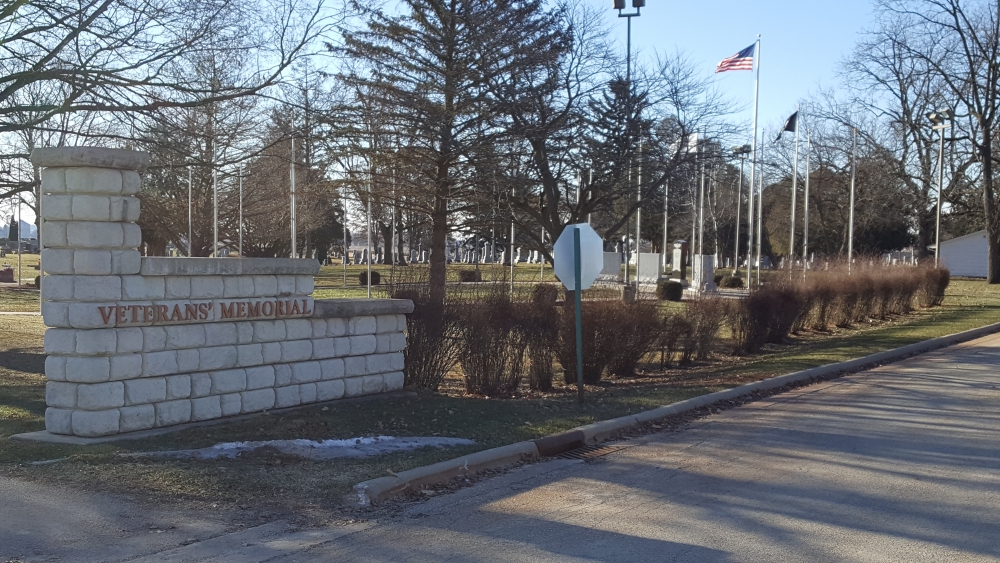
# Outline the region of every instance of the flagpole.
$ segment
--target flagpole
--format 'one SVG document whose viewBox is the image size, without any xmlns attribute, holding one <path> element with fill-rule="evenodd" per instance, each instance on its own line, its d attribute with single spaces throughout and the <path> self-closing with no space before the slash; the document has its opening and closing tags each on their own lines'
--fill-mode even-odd
<svg viewBox="0 0 1000 563">
<path fill-rule="evenodd" d="M 664 186 L 664 206 L 663 210 L 664 216 L 663 227 L 662 248 L 663 256 L 661 260 L 661 266 L 664 273 L 667 273 L 668 253 L 668 208 L 669 186 L 669 179 L 666 179 Z"/>
<path fill-rule="evenodd" d="M 803 249 L 803 281 L 805 281 L 808 267 L 808 259 L 809 212 L 810 176 L 811 146 L 811 135 L 807 132 L 806 169 L 804 192 L 804 226 Z"/>
<path fill-rule="evenodd" d="M 640 139 L 639 146 L 639 160 L 637 174 L 637 200 L 636 223 L 636 258 L 635 283 L 636 297 L 638 297 L 639 289 L 639 272 L 641 252 L 640 244 L 641 236 L 641 212 L 642 194 L 641 190 L 642 174 L 642 142 Z"/>
<path fill-rule="evenodd" d="M 740 158 L 740 172 L 737 195 L 737 201 L 736 224 L 735 232 L 733 276 L 738 278 L 739 268 L 738 264 L 739 252 L 740 224 L 740 219 L 742 192 L 743 176 L 744 170 L 743 170 L 745 158 L 741 155 Z"/>
<path fill-rule="evenodd" d="M 757 215 L 757 230 L 756 234 L 757 254 L 757 283 L 760 284 L 762 261 L 762 222 L 763 194 L 762 195 L 763 185 L 763 173 L 759 173 L 758 192 Z"/>
<path fill-rule="evenodd" d="M 856 158 L 857 132 L 856 128 L 853 128 L 852 141 L 851 185 L 850 186 L 850 203 L 849 226 L 848 255 L 848 273 L 851 275 L 853 256 L 854 220 L 855 192 L 856 168 Z"/>
<path fill-rule="evenodd" d="M 760 57 L 761 43 L 761 37 L 758 33 L 756 44 L 755 53 L 756 74 L 755 72 L 753 129 L 751 168 L 750 174 L 751 180 L 751 191 L 752 189 L 752 183 L 756 173 L 757 142 L 759 96 Z M 758 284 L 760 275 L 759 271 L 760 249 L 760 226 L 758 225 L 757 247 L 758 271 Z M 752 269 L 748 269 L 748 288 L 749 286 L 749 275 Z M 757 196 L 762 200 L 762 193 Z"/>
<path fill-rule="evenodd" d="M 795 231 L 797 187 L 798 165 L 799 132 L 798 121 L 799 107 L 797 105 L 795 127 L 795 144 L 793 164 L 793 171 L 791 201 L 790 242 L 788 257 L 788 268 L 791 275 L 794 259 Z"/>
<path fill-rule="evenodd" d="M 755 177 L 751 175 L 750 179 L 748 193 L 748 206 L 747 210 L 748 234 L 746 261 L 747 269 L 747 287 L 749 287 L 753 272 L 753 264 L 752 260 L 754 247 L 755 219 L 754 215 L 755 211 Z"/>
</svg>

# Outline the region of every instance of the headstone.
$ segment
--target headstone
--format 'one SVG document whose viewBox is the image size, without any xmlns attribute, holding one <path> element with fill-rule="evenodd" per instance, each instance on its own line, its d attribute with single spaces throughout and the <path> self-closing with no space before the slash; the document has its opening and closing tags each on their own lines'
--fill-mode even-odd
<svg viewBox="0 0 1000 563">
<path fill-rule="evenodd" d="M 673 266 L 672 276 L 682 281 L 686 280 L 686 267 L 688 255 L 688 242 L 682 239 L 674 242 L 673 258 L 672 262 Z"/>
<path fill-rule="evenodd" d="M 714 282 L 714 255 L 695 255 L 693 258 L 694 265 L 692 271 L 692 285 L 698 293 L 714 292 L 717 288 Z"/>
<path fill-rule="evenodd" d="M 498 262 L 500 264 L 507 264 L 506 259 L 506 253 L 507 253 L 506 249 L 501 251 Z"/>
<path fill-rule="evenodd" d="M 623 263 L 621 253 L 617 252 L 604 252 L 603 267 L 599 275 L 598 280 L 602 281 L 622 283 L 623 279 L 623 274 L 622 267 Z"/>
<path fill-rule="evenodd" d="M 662 273 L 661 264 L 662 263 L 661 254 L 657 253 L 641 253 L 639 263 L 638 275 L 640 283 L 657 283 Z"/>
<path fill-rule="evenodd" d="M 427 252 L 425 251 L 421 251 L 420 256 L 420 263 L 422 264 L 426 264 L 427 262 Z"/>
</svg>

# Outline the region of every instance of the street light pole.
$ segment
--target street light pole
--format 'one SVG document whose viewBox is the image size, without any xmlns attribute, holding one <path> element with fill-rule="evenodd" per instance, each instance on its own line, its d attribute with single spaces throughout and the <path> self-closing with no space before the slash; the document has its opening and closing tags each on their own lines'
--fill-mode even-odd
<svg viewBox="0 0 1000 563">
<path fill-rule="evenodd" d="M 739 254 L 740 225 L 741 202 L 744 167 L 746 157 L 751 151 L 751 147 L 747 145 L 732 148 L 734 155 L 740 159 L 740 171 L 737 198 L 736 227 L 735 230 L 734 256 L 734 277 L 738 274 L 739 268 L 738 264 Z M 751 180 L 751 193 L 753 188 Z M 750 200 L 752 203 L 752 196 Z"/>
<path fill-rule="evenodd" d="M 618 10 L 618 17 L 627 19 L 627 50 L 626 85 L 630 93 L 631 71 L 630 65 L 631 59 L 631 18 L 641 16 L 641 8 L 645 6 L 645 0 L 632 0 L 632 6 L 636 11 L 632 13 L 624 13 L 621 11 L 625 9 L 625 0 L 614 0 L 614 9 Z"/>
<path fill-rule="evenodd" d="M 949 109 L 934 112 L 928 115 L 929 120 L 934 124 L 931 130 L 938 130 L 940 136 L 938 165 L 939 173 L 937 194 L 936 217 L 935 240 L 935 267 L 939 267 L 940 259 L 940 226 L 942 210 L 943 178 L 943 160 L 944 136 L 944 130 L 952 126 L 946 121 L 953 119 L 953 112 Z"/>
</svg>

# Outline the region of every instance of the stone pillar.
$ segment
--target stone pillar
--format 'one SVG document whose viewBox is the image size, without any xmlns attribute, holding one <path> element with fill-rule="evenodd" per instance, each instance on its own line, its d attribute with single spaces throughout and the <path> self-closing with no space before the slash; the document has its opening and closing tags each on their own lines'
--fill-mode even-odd
<svg viewBox="0 0 1000 563">
<path fill-rule="evenodd" d="M 686 271 L 688 248 L 688 242 L 682 239 L 675 241 L 674 246 L 672 262 L 672 276 L 682 282 L 686 284 Z"/>
<path fill-rule="evenodd" d="M 113 329 L 82 330 L 74 327 L 86 325 L 85 317 L 95 314 L 86 302 L 122 300 L 122 276 L 139 274 L 141 262 L 141 230 L 135 223 L 139 216 L 139 202 L 135 195 L 139 192 L 140 174 L 149 164 L 149 154 L 125 150 L 90 148 L 43 148 L 32 151 L 31 162 L 41 168 L 42 270 L 45 288 L 42 312 L 45 325 L 58 328 L 46 331 L 45 340 L 47 386 L 46 430 L 54 433 L 93 436 L 118 432 L 126 386 L 112 374 L 124 366 L 112 366 L 111 357 L 130 344 Z"/>
</svg>

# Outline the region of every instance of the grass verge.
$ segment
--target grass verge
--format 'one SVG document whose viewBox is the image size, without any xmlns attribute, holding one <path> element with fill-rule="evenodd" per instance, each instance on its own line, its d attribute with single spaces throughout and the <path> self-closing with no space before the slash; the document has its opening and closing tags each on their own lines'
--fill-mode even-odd
<svg viewBox="0 0 1000 563">
<path fill-rule="evenodd" d="M 344 508 L 343 497 L 359 481 L 428 464 L 471 452 L 550 434 L 583 424 L 613 418 L 768 377 L 864 355 L 1000 321 L 1000 287 L 956 279 L 943 306 L 885 323 L 824 334 L 806 333 L 785 345 L 769 347 L 762 355 L 739 359 L 726 355 L 729 341 L 720 340 L 715 359 L 686 369 L 658 370 L 655 355 L 649 356 L 638 378 L 612 381 L 589 387 L 586 405 L 576 405 L 574 388 L 503 401 L 463 396 L 461 379 L 451 378 L 440 393 L 357 402 L 333 403 L 186 430 L 154 438 L 90 446 L 69 446 L 11 441 L 10 435 L 43 429 L 44 386 L 41 318 L 0 316 L 0 474 L 41 481 L 134 495 L 161 502 L 208 503 L 223 507 L 252 507 L 268 511 L 305 511 L 318 507 L 323 512 Z M 392 454 L 374 458 L 316 462 L 265 452 L 230 460 L 205 461 L 128 458 L 120 453 L 205 447 L 222 441 L 299 438 L 317 439 L 358 437 L 367 435 L 455 436 L 475 439 L 476 446 Z M 60 462 L 39 465 L 35 462 L 56 459 Z"/>
</svg>

